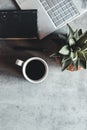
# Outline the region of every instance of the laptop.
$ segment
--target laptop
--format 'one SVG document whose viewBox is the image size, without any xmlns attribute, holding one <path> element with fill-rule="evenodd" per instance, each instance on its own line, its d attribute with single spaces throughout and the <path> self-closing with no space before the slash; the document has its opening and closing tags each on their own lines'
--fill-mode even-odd
<svg viewBox="0 0 87 130">
<path fill-rule="evenodd" d="M 79 16 L 84 12 L 86 11 L 82 10 L 81 6 L 82 2 L 81 0 L 75 1 L 77 0 L 15 0 L 19 6 L 21 10 L 22 9 L 37 9 L 38 11 L 38 24 L 39 38 L 41 39 L 45 37 L 56 30 L 62 27 Z"/>
</svg>

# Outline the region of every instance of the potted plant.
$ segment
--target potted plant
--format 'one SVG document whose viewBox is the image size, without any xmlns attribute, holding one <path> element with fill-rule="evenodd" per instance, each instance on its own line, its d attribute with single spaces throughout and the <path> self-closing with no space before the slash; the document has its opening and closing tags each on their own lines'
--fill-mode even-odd
<svg viewBox="0 0 87 130">
<path fill-rule="evenodd" d="M 75 31 L 70 27 L 71 26 L 67 24 L 69 31 L 70 32 L 66 35 L 60 35 L 60 39 L 61 37 L 62 39 L 64 43 L 64 45 L 63 43 L 60 49 L 59 49 L 49 57 L 55 57 L 57 61 L 58 60 L 59 60 L 62 66 L 62 71 L 64 71 L 66 69 L 73 71 L 75 70 L 84 69 L 82 68 L 86 69 L 87 67 L 87 31 L 83 33 L 82 30 L 83 29 L 80 29 Z M 58 40 L 57 37 L 54 41 L 55 42 L 59 41 Z M 61 43 L 59 44 L 58 42 L 59 46 Z M 59 39 L 59 36 L 58 37 Z"/>
</svg>

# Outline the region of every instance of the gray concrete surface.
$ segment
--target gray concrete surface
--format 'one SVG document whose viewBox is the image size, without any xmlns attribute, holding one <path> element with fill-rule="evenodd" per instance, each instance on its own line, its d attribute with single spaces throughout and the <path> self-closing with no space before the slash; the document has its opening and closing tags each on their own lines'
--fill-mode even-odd
<svg viewBox="0 0 87 130">
<path fill-rule="evenodd" d="M 75 72 L 71 72 L 67 71 L 61 72 L 61 67 L 57 65 L 57 64 L 54 59 L 50 59 L 48 55 L 52 53 L 56 48 L 56 45 L 53 44 L 50 38 L 50 37 L 40 42 L 38 40 L 37 42 L 33 41 L 0 41 L 0 130 L 87 130 L 87 83 L 86 85 L 87 79 L 87 70 L 84 70 Z M 30 55 L 37 56 L 41 57 L 46 60 L 49 66 L 49 74 L 46 80 L 43 82 L 39 84 L 32 84 L 26 81 L 23 77 L 21 73 L 21 69 L 14 64 L 16 59 L 19 58 L 26 60 Z M 87 30 L 87 13 L 86 13 L 80 17 L 69 24 L 74 28 L 82 28 L 84 31 Z M 49 52 L 37 52 L 28 50 L 22 51 L 12 49 L 16 46 L 25 46 L 29 47 L 33 45 L 35 47 L 42 47 L 49 50 L 47 51 Z M 14 4 L 9 0 L 0 0 L 0 9 L 4 8 L 6 9 L 15 8 Z M 64 27 L 65 32 L 66 31 L 66 27 Z"/>
</svg>

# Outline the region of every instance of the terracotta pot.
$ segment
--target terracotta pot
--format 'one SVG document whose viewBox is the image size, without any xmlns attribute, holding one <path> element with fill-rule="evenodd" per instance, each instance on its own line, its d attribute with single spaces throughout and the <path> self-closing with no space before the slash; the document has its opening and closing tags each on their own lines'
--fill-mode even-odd
<svg viewBox="0 0 87 130">
<path fill-rule="evenodd" d="M 75 68 L 73 64 L 69 65 L 67 68 L 67 70 L 72 71 L 82 70 L 83 68 L 80 66 L 78 66 L 78 69 Z M 57 56 L 55 59 L 57 63 L 57 64 L 61 65 L 61 61 L 59 57 L 58 59 Z"/>
<path fill-rule="evenodd" d="M 72 71 L 82 70 L 83 68 L 80 66 L 78 66 L 78 69 L 75 68 L 73 64 L 69 65 L 67 68 L 67 70 Z"/>
</svg>

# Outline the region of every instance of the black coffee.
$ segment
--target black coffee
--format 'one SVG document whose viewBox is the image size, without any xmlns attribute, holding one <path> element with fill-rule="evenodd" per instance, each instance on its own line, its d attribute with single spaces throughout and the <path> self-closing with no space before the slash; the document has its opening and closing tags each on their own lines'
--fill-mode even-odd
<svg viewBox="0 0 87 130">
<path fill-rule="evenodd" d="M 44 75 L 46 71 L 46 70 L 45 66 L 43 62 L 39 60 L 33 60 L 29 62 L 26 68 L 26 73 L 29 78 L 33 80 L 37 80 L 41 79 Z"/>
</svg>

